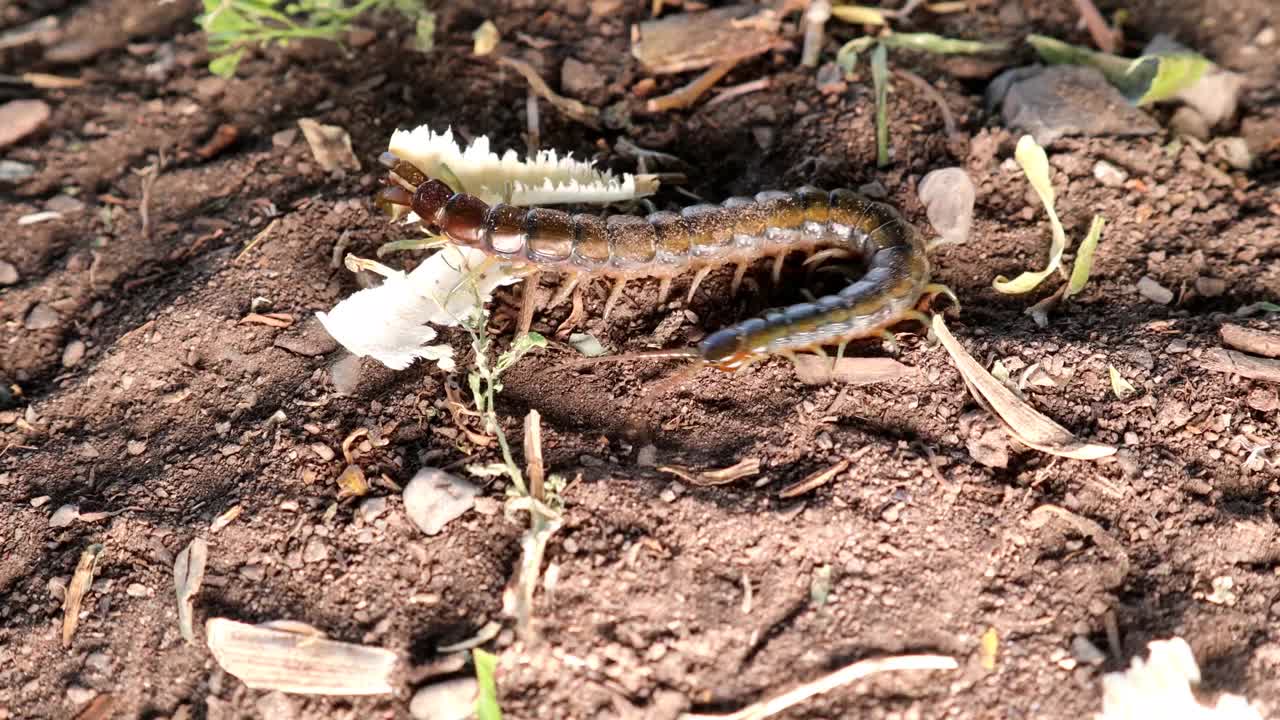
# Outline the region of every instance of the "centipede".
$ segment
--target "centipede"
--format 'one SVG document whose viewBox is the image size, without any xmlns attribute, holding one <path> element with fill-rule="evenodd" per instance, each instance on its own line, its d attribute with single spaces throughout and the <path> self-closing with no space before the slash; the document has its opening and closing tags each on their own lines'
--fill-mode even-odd
<svg viewBox="0 0 1280 720">
<path fill-rule="evenodd" d="M 374 201 L 388 213 L 412 211 L 426 231 L 454 244 L 478 249 L 495 261 L 510 264 L 525 277 L 520 320 L 525 331 L 534 310 L 534 288 L 544 272 L 566 277 L 546 307 L 556 307 L 581 284 L 600 277 L 613 282 L 602 315 L 607 319 L 629 281 L 649 278 L 659 280 L 659 303 L 666 300 L 674 277 L 693 272 L 687 298 L 692 299 L 704 277 L 719 267 L 735 266 L 729 293 L 736 294 L 750 265 L 771 260 L 774 285 L 779 283 L 785 260 L 794 253 L 805 253 L 807 265 L 835 259 L 859 260 L 865 271 L 838 291 L 766 312 L 710 333 L 694 347 L 631 354 L 637 356 L 689 359 L 730 373 L 767 357 L 811 352 L 826 356 L 825 347 L 836 346 L 838 360 L 849 343 L 861 339 L 893 337 L 887 329 L 911 319 L 929 327 L 929 318 L 921 311 L 942 294 L 959 307 L 953 291 L 931 280 L 931 268 L 923 236 L 892 206 L 847 189 L 825 191 L 808 185 L 791 191 L 766 190 L 751 197 L 732 197 L 718 204 L 694 204 L 677 211 L 657 211 L 647 215 L 571 213 L 543 207 L 523 208 L 499 202 L 492 205 L 467 192 L 457 192 L 441 179 L 430 178 L 410 163 L 386 152 L 381 161 L 390 171 Z"/>
</svg>

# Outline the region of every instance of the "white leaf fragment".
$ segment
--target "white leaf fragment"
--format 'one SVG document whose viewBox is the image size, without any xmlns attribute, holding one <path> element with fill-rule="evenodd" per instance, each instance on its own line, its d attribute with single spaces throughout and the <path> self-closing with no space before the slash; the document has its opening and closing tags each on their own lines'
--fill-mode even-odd
<svg viewBox="0 0 1280 720">
<path fill-rule="evenodd" d="M 410 273 L 383 268 L 386 278 L 380 286 L 359 291 L 342 301 L 328 313 L 317 313 L 318 319 L 333 338 L 358 357 L 370 356 L 392 369 L 405 369 L 417 358 L 436 361 L 442 370 L 451 371 L 454 366 L 451 347 L 443 344 L 427 345 L 438 336 L 435 327 L 455 327 L 481 308 L 477 301 L 486 302 L 497 287 L 518 281 L 500 265 L 487 264 L 484 253 L 476 249 L 449 245 L 428 258 Z"/>
<path fill-rule="evenodd" d="M 1188 644 L 1181 637 L 1165 641 L 1156 641 L 1149 644 L 1149 659 L 1135 657 L 1125 673 L 1111 673 L 1103 676 L 1103 712 L 1095 716 L 1095 720 L 1145 720 L 1149 718 L 1177 718 L 1181 720 L 1261 720 L 1261 715 L 1241 696 L 1222 694 L 1213 706 L 1202 705 L 1194 696 L 1192 686 L 1200 683 L 1200 671 Z"/>
<path fill-rule="evenodd" d="M 190 643 L 195 643 L 193 624 L 194 598 L 199 591 L 204 578 L 208 555 L 208 546 L 204 539 L 197 537 L 179 553 L 174 566 L 175 587 L 180 629 L 183 638 Z"/>
<path fill-rule="evenodd" d="M 390 140 L 389 151 L 433 178 L 456 177 L 464 190 L 491 204 L 501 201 L 518 206 L 573 203 L 607 203 L 631 200 L 651 194 L 658 188 L 654 179 L 624 174 L 620 178 L 607 171 L 599 171 L 590 163 L 574 160 L 570 154 L 562 158 L 553 150 L 541 150 L 532 159 L 520 160 L 514 150 L 509 150 L 501 156 L 491 151 L 489 137 L 481 136 L 464 148 L 456 142 L 451 128 L 439 135 L 424 125 L 412 130 L 396 130 Z M 447 172 L 442 172 L 442 166 L 447 166 Z"/>
<path fill-rule="evenodd" d="M 390 675 L 398 658 L 394 652 L 384 649 L 328 640 L 309 627 L 297 623 L 254 626 L 224 618 L 212 618 L 205 623 L 208 646 L 220 666 L 252 688 L 269 689 L 292 693 L 334 695 L 366 695 L 391 693 Z"/>
</svg>

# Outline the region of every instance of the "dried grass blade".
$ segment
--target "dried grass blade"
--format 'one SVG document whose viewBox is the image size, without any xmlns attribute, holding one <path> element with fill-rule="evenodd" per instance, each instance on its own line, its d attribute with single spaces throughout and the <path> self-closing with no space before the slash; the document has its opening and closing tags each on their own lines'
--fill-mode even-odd
<svg viewBox="0 0 1280 720">
<path fill-rule="evenodd" d="M 181 551 L 175 561 L 174 570 L 175 587 L 180 631 L 184 639 L 189 643 L 195 643 L 193 622 L 194 598 L 201 588 L 206 568 L 208 553 L 207 542 L 202 538 L 197 537 L 190 542 L 188 546 Z"/>
<path fill-rule="evenodd" d="M 251 688 L 270 689 L 302 694 L 339 695 L 366 695 L 391 693 L 390 676 L 396 661 L 396 654 L 388 650 L 329 640 L 319 636 L 247 624 L 224 618 L 212 618 L 206 624 L 207 643 L 219 665 Z"/>
<path fill-rule="evenodd" d="M 89 546 L 82 552 L 72 579 L 67 588 L 64 603 L 64 615 L 62 629 L 62 646 L 68 649 L 79 622 L 79 614 L 84 596 L 90 589 L 97 560 L 105 546 L 96 543 Z"/>
<path fill-rule="evenodd" d="M 1033 408 L 986 371 L 964 348 L 949 331 L 941 315 L 934 315 L 932 328 L 973 392 L 988 404 L 997 416 L 1004 421 L 1015 438 L 1030 447 L 1050 454 L 1077 459 L 1093 460 L 1112 455 L 1117 451 L 1113 446 L 1081 442 L 1068 431 Z"/>
</svg>

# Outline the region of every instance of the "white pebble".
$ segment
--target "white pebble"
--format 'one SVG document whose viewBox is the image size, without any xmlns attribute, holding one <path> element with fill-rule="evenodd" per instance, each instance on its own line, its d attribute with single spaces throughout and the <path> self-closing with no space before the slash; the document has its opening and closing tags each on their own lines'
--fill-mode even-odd
<svg viewBox="0 0 1280 720">
<path fill-rule="evenodd" d="M 1173 292 L 1164 287 L 1148 276 L 1145 276 L 1138 281 L 1137 288 L 1141 295 L 1151 301 L 1164 305 L 1170 304 L 1174 297 Z"/>
<path fill-rule="evenodd" d="M 429 685 L 420 689 L 414 694 L 410 706 L 410 713 L 414 720 L 464 720 L 472 715 L 478 693 L 478 684 L 476 678 L 467 676 Z"/>
<path fill-rule="evenodd" d="M 1105 186 L 1110 187 L 1121 187 L 1128 179 L 1128 175 L 1122 170 L 1104 160 L 1098 160 L 1094 165 L 1092 171 L 1095 178 Z"/>
<path fill-rule="evenodd" d="M 410 519 L 420 530 L 429 535 L 437 535 L 447 523 L 459 517 L 472 508 L 480 491 L 479 487 L 464 479 L 435 468 L 421 468 L 402 492 L 405 510 Z"/>
<path fill-rule="evenodd" d="M 58 508 L 49 519 L 49 526 L 55 528 L 61 528 L 69 526 L 77 520 L 80 516 L 78 505 L 74 504 L 67 504 Z"/>
<path fill-rule="evenodd" d="M 971 230 L 976 193 L 974 185 L 968 174 L 962 168 L 952 167 L 932 171 L 923 178 L 918 187 L 918 195 L 927 212 L 931 224 L 946 243 L 960 243 L 966 241 Z"/>
</svg>

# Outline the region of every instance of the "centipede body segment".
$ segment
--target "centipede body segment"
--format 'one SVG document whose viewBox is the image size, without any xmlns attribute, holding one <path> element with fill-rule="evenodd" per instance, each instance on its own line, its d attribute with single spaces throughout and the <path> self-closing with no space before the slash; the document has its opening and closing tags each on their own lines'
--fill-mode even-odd
<svg viewBox="0 0 1280 720">
<path fill-rule="evenodd" d="M 723 265 L 736 265 L 732 288 L 735 293 L 749 264 L 772 257 L 775 282 L 786 256 L 794 252 L 809 253 L 811 261 L 837 257 L 863 258 L 867 272 L 840 291 L 739 322 L 711 334 L 686 355 L 729 371 L 766 356 L 820 348 L 877 336 L 896 323 L 921 317 L 916 307 L 926 295 L 951 294 L 946 288 L 930 283 L 930 267 L 921 235 L 891 206 L 843 189 L 828 192 L 807 186 L 790 192 L 766 191 L 751 197 L 733 197 L 718 205 L 701 204 L 645 216 L 572 214 L 550 208 L 521 208 L 499 203 L 491 206 L 472 195 L 455 192 L 441 180 L 429 179 L 407 162 L 383 156 L 392 173 L 377 200 L 383 207 L 408 206 L 427 230 L 455 243 L 480 249 L 495 260 L 525 268 L 529 288 L 543 271 L 567 276 L 551 305 L 561 303 L 578 283 L 596 277 L 612 278 L 615 283 L 605 307 L 606 317 L 630 279 L 658 278 L 664 297 L 674 276 L 694 271 L 690 298 L 708 272 Z M 532 315 L 532 293 L 526 292 L 522 320 Z"/>
</svg>

